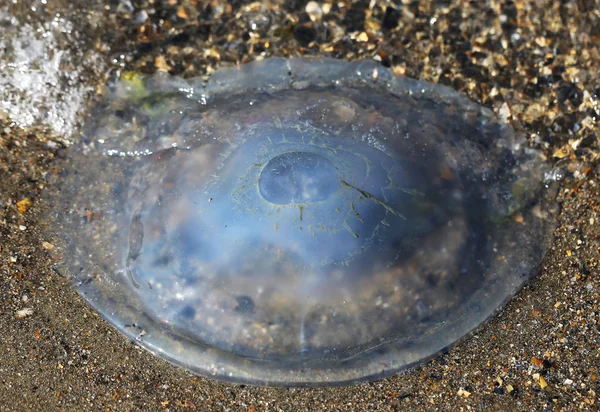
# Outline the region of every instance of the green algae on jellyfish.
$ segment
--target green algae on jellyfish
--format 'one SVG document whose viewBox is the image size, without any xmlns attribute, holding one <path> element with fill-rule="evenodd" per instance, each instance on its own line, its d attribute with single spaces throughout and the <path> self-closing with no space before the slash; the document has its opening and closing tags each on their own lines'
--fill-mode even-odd
<svg viewBox="0 0 600 412">
<path fill-rule="evenodd" d="M 117 328 L 154 353 L 199 374 L 225 380 L 270 385 L 325 385 L 380 378 L 427 359 L 467 335 L 512 296 L 540 263 L 549 241 L 554 220 L 543 175 L 546 168 L 541 155 L 491 112 L 446 87 L 395 76 L 375 62 L 349 62 L 327 59 L 270 59 L 216 72 L 206 84 L 163 76 L 141 77 L 131 74 L 107 89 L 106 98 L 92 111 L 81 145 L 68 151 L 54 198 L 54 232 L 64 240 L 63 266 L 75 279 L 80 294 Z"/>
</svg>

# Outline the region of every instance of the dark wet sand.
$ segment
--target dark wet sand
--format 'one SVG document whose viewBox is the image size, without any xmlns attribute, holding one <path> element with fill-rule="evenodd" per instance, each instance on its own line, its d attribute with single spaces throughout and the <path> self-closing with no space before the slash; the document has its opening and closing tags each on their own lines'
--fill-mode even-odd
<svg viewBox="0 0 600 412">
<path fill-rule="evenodd" d="M 57 273 L 49 250 L 54 240 L 45 232 L 41 214 L 48 206 L 41 199 L 46 173 L 53 173 L 52 157 L 64 155 L 63 142 L 73 138 L 39 127 L 20 128 L 11 124 L 16 120 L 0 116 L 0 410 L 101 410 L 215 409 L 220 410 L 467 410 L 598 410 L 598 376 L 600 365 L 600 256 L 598 140 L 600 136 L 600 0 L 494 2 L 404 1 L 394 9 L 380 2 L 342 2 L 328 7 L 307 8 L 304 1 L 291 1 L 281 5 L 186 1 L 134 1 L 131 9 L 114 1 L 90 6 L 82 2 L 59 1 L 43 7 L 42 2 L 6 2 L 0 8 L 18 17 L 20 24 L 41 25 L 58 11 L 73 23 L 73 32 L 67 36 L 71 67 L 62 67 L 66 71 L 77 69 L 79 81 L 96 90 L 121 66 L 126 70 L 146 72 L 165 70 L 177 75 L 194 76 L 209 74 L 216 68 L 268 56 L 323 55 L 346 59 L 375 58 L 399 74 L 449 85 L 515 122 L 530 138 L 531 143 L 567 172 L 558 199 L 563 205 L 555 240 L 538 275 L 495 317 L 470 338 L 435 359 L 389 379 L 341 388 L 309 389 L 263 388 L 222 383 L 194 376 L 159 359 L 124 338 L 80 299 L 66 278 Z M 93 58 L 77 53 L 85 49 Z M 18 203 L 29 198 L 33 204 Z"/>
</svg>

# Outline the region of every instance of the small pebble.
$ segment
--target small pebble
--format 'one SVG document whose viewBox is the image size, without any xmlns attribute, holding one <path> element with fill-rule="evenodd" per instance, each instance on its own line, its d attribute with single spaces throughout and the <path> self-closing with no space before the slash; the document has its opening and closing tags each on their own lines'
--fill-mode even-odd
<svg viewBox="0 0 600 412">
<path fill-rule="evenodd" d="M 23 214 L 31 207 L 32 203 L 31 199 L 25 198 L 20 201 L 16 203 L 19 213 Z"/>
<path fill-rule="evenodd" d="M 321 7 L 317 2 L 313 1 L 309 1 L 306 5 L 305 10 L 308 15 L 313 22 L 319 21 L 321 20 L 323 15 L 323 11 Z"/>
<path fill-rule="evenodd" d="M 369 39 L 367 34 L 365 33 L 367 32 L 361 32 L 356 38 L 357 41 L 362 42 L 367 42 Z"/>
<path fill-rule="evenodd" d="M 467 391 L 462 388 L 460 388 L 457 393 L 457 395 L 462 397 L 467 398 L 471 395 L 471 392 Z"/>
<path fill-rule="evenodd" d="M 171 68 L 171 67 L 167 62 L 164 56 L 157 56 L 154 61 L 156 68 L 160 71 L 164 72 L 168 72 Z"/>
<path fill-rule="evenodd" d="M 542 367 L 543 365 L 543 360 L 539 359 L 535 357 L 532 357 L 531 362 L 535 367 Z"/>
<path fill-rule="evenodd" d="M 33 314 L 33 309 L 31 308 L 25 308 L 16 312 L 16 317 L 20 319 L 22 319 Z"/>
</svg>

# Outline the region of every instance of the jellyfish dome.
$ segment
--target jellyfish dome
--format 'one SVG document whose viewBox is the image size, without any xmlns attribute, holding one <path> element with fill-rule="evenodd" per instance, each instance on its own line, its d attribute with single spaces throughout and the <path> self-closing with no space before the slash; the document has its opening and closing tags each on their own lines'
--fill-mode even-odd
<svg viewBox="0 0 600 412">
<path fill-rule="evenodd" d="M 553 221 L 546 199 L 543 157 L 489 110 L 446 87 L 398 77 L 375 62 L 347 62 L 330 59 L 270 59 L 216 72 L 207 82 L 156 75 L 148 77 L 129 74 L 107 88 L 104 97 L 90 113 L 81 144 L 67 151 L 55 183 L 52 231 L 62 240 L 61 265 L 72 276 L 81 296 L 118 329 L 155 354 L 199 374 L 224 380 L 271 385 L 315 385 L 338 384 L 387 376 L 429 358 L 473 331 L 514 294 L 540 263 L 548 243 Z"/>
</svg>

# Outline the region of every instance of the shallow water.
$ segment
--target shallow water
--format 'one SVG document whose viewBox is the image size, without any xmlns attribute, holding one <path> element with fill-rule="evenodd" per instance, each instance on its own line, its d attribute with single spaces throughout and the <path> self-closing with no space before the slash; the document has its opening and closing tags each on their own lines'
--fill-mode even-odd
<svg viewBox="0 0 600 412">
<path fill-rule="evenodd" d="M 58 190 L 48 192 L 54 208 L 52 230 L 65 240 L 61 260 L 85 299 L 114 325 L 148 349 L 195 372 L 224 379 L 266 384 L 306 385 L 335 384 L 388 375 L 431 356 L 471 332 L 505 302 L 535 270 L 547 247 L 554 214 L 544 199 L 551 194 L 542 178 L 547 168 L 540 154 L 527 148 L 524 141 L 490 112 L 447 88 L 397 77 L 375 63 L 308 59 L 273 59 L 215 73 L 207 84 L 160 76 L 142 78 L 132 74 L 107 90 L 106 97 L 91 114 L 82 145 L 67 151 L 60 174 L 49 177 Z"/>
</svg>

